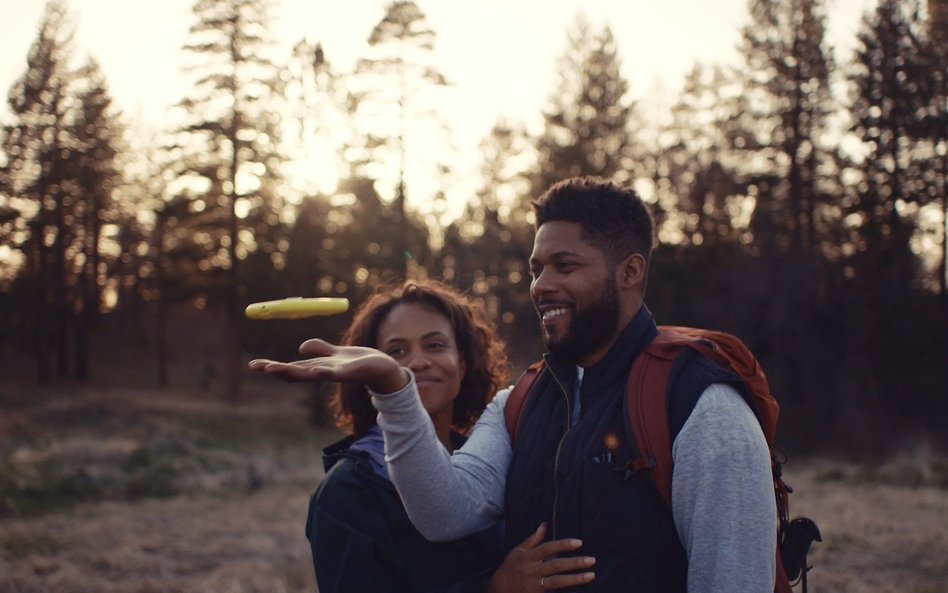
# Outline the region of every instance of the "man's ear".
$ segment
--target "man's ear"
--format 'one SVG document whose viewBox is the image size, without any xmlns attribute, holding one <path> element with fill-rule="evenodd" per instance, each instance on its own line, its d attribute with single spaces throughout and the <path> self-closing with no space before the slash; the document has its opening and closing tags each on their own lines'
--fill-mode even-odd
<svg viewBox="0 0 948 593">
<path fill-rule="evenodd" d="M 640 254 L 633 254 L 622 260 L 618 269 L 619 279 L 618 277 L 619 286 L 625 288 L 636 288 L 644 289 L 647 273 L 647 263 L 644 257 Z"/>
</svg>

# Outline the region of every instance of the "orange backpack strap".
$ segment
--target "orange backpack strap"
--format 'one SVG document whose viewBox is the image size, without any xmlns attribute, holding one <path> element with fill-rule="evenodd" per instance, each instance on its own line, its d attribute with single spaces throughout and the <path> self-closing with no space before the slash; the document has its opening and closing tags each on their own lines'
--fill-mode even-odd
<svg viewBox="0 0 948 593">
<path fill-rule="evenodd" d="M 672 446 L 668 423 L 667 402 L 667 389 L 673 363 L 688 339 L 674 333 L 661 333 L 637 356 L 630 373 L 626 396 L 626 415 L 630 422 L 640 456 L 631 462 L 631 467 L 635 472 L 646 470 L 650 471 L 655 484 L 666 503 L 671 504 L 672 462 L 671 450 Z"/>
<path fill-rule="evenodd" d="M 545 362 L 541 360 L 528 367 L 514 385 L 506 402 L 504 412 L 506 425 L 512 446 L 514 445 L 522 413 L 529 395 L 540 374 L 545 367 Z"/>
<path fill-rule="evenodd" d="M 789 488 L 781 478 L 781 464 L 774 455 L 773 448 L 779 405 L 770 395 L 766 378 L 758 362 L 736 337 L 724 333 L 685 327 L 659 326 L 661 333 L 646 347 L 636 360 L 631 371 L 626 396 L 627 413 L 641 456 L 630 463 L 634 471 L 650 470 L 657 489 L 670 506 L 673 465 L 671 454 L 671 440 L 668 421 L 668 385 L 673 364 L 684 347 L 692 348 L 720 366 L 741 376 L 755 396 L 749 403 L 757 416 L 771 451 L 773 476 L 781 534 L 791 522 L 787 514 Z M 790 580 L 783 561 L 780 546 L 776 546 L 776 568 L 775 593 L 792 593 Z M 799 529 L 806 531 L 806 547 L 810 541 L 821 541 L 819 531 L 811 521 L 806 520 Z M 805 551 L 802 565 L 790 578 L 800 578 L 804 583 L 802 591 L 806 592 Z M 756 394 L 767 394 L 763 398 Z"/>
<path fill-rule="evenodd" d="M 686 345 L 696 350 L 719 366 L 733 372 L 741 377 L 753 397 L 747 402 L 757 416 L 768 445 L 772 447 L 775 443 L 777 422 L 779 415 L 779 405 L 771 394 L 766 376 L 759 362 L 739 338 L 725 332 L 676 326 L 661 326 L 659 329 L 666 333 L 677 334 L 692 340 Z"/>
</svg>

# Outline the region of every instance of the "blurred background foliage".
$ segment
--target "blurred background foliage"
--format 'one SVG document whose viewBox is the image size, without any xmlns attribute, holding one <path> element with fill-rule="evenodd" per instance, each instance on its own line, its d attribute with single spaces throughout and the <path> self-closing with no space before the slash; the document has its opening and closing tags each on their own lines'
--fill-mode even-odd
<svg viewBox="0 0 948 593">
<path fill-rule="evenodd" d="M 266 0 L 196 0 L 184 53 L 193 84 L 165 128 L 145 133 L 132 127 L 110 97 L 108 82 L 94 61 L 77 63 L 66 2 L 50 0 L 28 56 L 27 69 L 8 92 L 9 115 L 0 135 L 0 382 L 130 384 L 172 388 L 197 385 L 222 397 L 241 399 L 245 360 L 256 357 L 290 358 L 307 337 L 338 338 L 352 314 L 315 320 L 258 322 L 242 318 L 249 302 L 293 296 L 347 296 L 355 306 L 382 283 L 403 278 L 440 277 L 483 301 L 509 345 L 515 375 L 543 352 L 528 292 L 532 225 L 530 201 L 557 179 L 593 174 L 634 186 L 652 206 L 660 228 L 647 301 L 660 322 L 720 328 L 742 337 L 761 359 L 783 408 L 780 442 L 789 451 L 872 459 L 920 438 L 940 447 L 948 445 L 948 292 L 946 285 L 948 138 L 948 11 L 945 0 L 882 0 L 861 22 L 852 63 L 836 64 L 826 43 L 824 0 L 750 0 L 740 46 L 741 66 L 695 64 L 665 122 L 650 121 L 630 98 L 613 32 L 579 18 L 568 33 L 538 135 L 501 118 L 481 144 L 480 178 L 459 218 L 445 216 L 454 170 L 429 139 L 437 137 L 450 146 L 450 128 L 429 99 L 450 81 L 437 67 L 436 34 L 415 2 L 395 0 L 369 36 L 370 52 L 349 71 L 339 71 L 320 45 L 301 40 L 287 56 L 268 57 L 271 3 Z M 293 157 L 304 153 L 335 161 L 342 173 L 329 190 Z M 406 169 L 419 167 L 416 151 L 429 152 L 425 175 L 436 189 L 416 207 Z M 420 149 L 416 127 L 428 129 Z"/>
</svg>

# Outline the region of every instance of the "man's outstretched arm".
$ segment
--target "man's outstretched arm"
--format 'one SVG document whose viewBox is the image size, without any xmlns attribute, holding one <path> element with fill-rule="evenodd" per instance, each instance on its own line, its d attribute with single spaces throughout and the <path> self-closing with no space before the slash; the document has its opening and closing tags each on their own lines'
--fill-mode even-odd
<svg viewBox="0 0 948 593">
<path fill-rule="evenodd" d="M 257 359 L 248 364 L 252 370 L 294 381 L 329 381 L 362 383 L 373 396 L 373 403 L 379 412 L 378 423 L 384 434 L 392 479 L 399 491 L 410 517 L 424 536 L 433 541 L 450 540 L 476 532 L 495 523 L 502 514 L 506 473 L 510 462 L 511 448 L 504 420 L 505 393 L 498 394 L 477 422 L 465 446 L 453 456 L 449 455 L 436 436 L 430 417 L 422 405 L 413 373 L 386 354 L 374 348 L 335 345 L 320 339 L 312 339 L 302 343 L 300 353 L 311 358 L 291 362 Z"/>
<path fill-rule="evenodd" d="M 373 393 L 373 403 L 378 411 L 378 425 L 383 431 L 390 476 L 400 495 L 411 520 L 424 537 L 432 541 L 448 541 L 477 532 L 497 522 L 502 516 L 506 476 L 511 456 L 511 446 L 504 419 L 504 406 L 509 390 L 501 391 L 487 407 L 475 425 L 466 444 L 451 455 L 438 440 L 431 421 L 422 404 L 413 378 L 402 390 L 388 394 Z"/>
</svg>

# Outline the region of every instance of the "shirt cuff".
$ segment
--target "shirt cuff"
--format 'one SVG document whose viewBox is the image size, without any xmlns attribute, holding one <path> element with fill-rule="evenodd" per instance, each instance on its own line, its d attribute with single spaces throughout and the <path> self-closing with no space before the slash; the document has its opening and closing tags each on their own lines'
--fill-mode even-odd
<svg viewBox="0 0 948 593">
<path fill-rule="evenodd" d="M 374 398 L 378 398 L 382 400 L 398 398 L 411 391 L 415 382 L 415 377 L 412 371 L 406 367 L 401 367 L 402 371 L 407 375 L 408 381 L 404 387 L 397 391 L 390 393 L 381 393 L 374 391 L 367 386 L 366 387 L 366 391 Z"/>
</svg>

